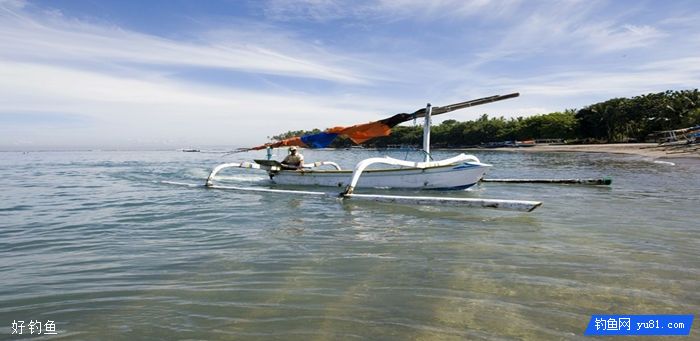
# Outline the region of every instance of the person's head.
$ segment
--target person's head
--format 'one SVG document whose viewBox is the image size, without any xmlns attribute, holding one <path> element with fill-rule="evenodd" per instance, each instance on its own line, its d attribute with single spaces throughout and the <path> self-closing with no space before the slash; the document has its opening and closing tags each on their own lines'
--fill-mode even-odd
<svg viewBox="0 0 700 341">
<path fill-rule="evenodd" d="M 289 148 L 289 152 L 292 154 L 296 154 L 297 150 L 297 147 L 296 146 L 292 146 Z"/>
</svg>

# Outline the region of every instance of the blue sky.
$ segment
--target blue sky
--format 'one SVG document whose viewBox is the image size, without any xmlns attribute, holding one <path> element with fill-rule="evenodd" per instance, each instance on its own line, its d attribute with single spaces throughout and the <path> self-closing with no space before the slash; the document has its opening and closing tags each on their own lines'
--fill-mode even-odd
<svg viewBox="0 0 700 341">
<path fill-rule="evenodd" d="M 243 146 L 265 142 L 267 137 L 288 130 L 319 128 L 367 122 L 400 112 L 410 112 L 429 103 L 441 105 L 494 94 L 521 92 L 520 98 L 454 113 L 441 119 L 471 120 L 484 113 L 505 117 L 524 116 L 580 107 L 615 97 L 626 97 L 672 89 L 697 88 L 700 83 L 700 1 L 566 1 L 412 0 L 346 1 L 324 0 L 286 1 L 34 1 L 0 0 L 0 149 L 127 147 L 175 147 L 216 145 Z"/>
</svg>

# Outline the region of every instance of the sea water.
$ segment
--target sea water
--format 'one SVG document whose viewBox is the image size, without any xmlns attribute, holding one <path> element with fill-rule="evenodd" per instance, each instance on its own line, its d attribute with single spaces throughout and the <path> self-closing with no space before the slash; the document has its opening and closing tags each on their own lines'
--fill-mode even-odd
<svg viewBox="0 0 700 341">
<path fill-rule="evenodd" d="M 613 178 L 613 186 L 595 186 L 485 183 L 466 191 L 426 193 L 464 197 L 537 200 L 545 204 L 531 213 L 479 209 L 381 204 L 279 194 L 235 192 L 171 185 L 163 181 L 203 184 L 208 172 L 219 163 L 265 156 L 263 152 L 252 154 L 183 153 L 175 151 L 93 151 L 85 152 L 0 152 L 0 339 L 27 337 L 29 321 L 54 322 L 58 338 L 83 340 L 140 339 L 275 339 L 292 340 L 369 339 L 581 339 L 591 314 L 696 314 L 700 309 L 700 165 L 694 160 L 673 160 L 674 165 L 632 156 L 578 153 L 474 152 L 484 162 L 493 164 L 489 178 Z M 304 151 L 307 161 L 334 160 L 349 168 L 359 159 L 387 154 L 379 151 Z M 219 181 L 244 186 L 267 186 L 265 174 L 227 169 Z M 14 334 L 17 321 L 24 321 L 23 335 Z M 436 159 L 452 156 L 455 152 L 435 152 Z M 426 192 L 390 191 L 394 194 L 412 195 Z M 421 157 L 398 151 L 391 156 Z"/>
</svg>

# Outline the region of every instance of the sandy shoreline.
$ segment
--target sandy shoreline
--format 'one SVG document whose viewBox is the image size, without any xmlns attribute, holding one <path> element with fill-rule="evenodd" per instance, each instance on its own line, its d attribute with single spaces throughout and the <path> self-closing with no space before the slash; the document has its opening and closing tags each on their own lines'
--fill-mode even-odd
<svg viewBox="0 0 700 341">
<path fill-rule="evenodd" d="M 496 151 L 523 152 L 583 152 L 604 153 L 627 154 L 638 155 L 655 159 L 700 158 L 700 151 L 681 153 L 669 153 L 661 148 L 651 148 L 658 145 L 655 143 L 621 143 L 619 144 L 594 144 L 572 145 L 538 145 L 531 147 L 519 148 L 511 147 L 490 149 Z"/>
</svg>

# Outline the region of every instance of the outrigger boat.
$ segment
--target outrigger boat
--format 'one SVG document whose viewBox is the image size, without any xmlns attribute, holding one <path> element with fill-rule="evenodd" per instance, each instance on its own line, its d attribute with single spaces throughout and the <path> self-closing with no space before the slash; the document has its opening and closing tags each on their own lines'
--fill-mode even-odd
<svg viewBox="0 0 700 341">
<path fill-rule="evenodd" d="M 420 204 L 433 204 L 501 208 L 530 211 L 541 205 L 541 202 L 531 201 L 437 197 L 355 194 L 354 189 L 362 188 L 430 189 L 434 190 L 470 188 L 481 180 L 491 165 L 482 162 L 475 156 L 462 154 L 443 160 L 433 161 L 430 152 L 430 139 L 431 117 L 460 109 L 517 97 L 518 93 L 487 97 L 440 107 L 427 106 L 411 114 L 401 113 L 383 120 L 347 127 L 333 127 L 321 133 L 299 136 L 250 148 L 242 148 L 235 152 L 242 152 L 290 146 L 299 146 L 313 148 L 325 148 L 338 136 L 345 136 L 359 144 L 376 137 L 389 135 L 392 127 L 407 121 L 424 118 L 423 135 L 423 151 L 426 158 L 421 162 L 415 162 L 386 157 L 369 158 L 361 161 L 351 170 L 343 170 L 336 162 L 324 161 L 305 164 L 298 170 L 286 169 L 279 162 L 272 160 L 255 160 L 251 162 L 226 163 L 216 166 L 208 176 L 205 186 L 210 188 L 302 194 L 330 195 L 343 198 L 358 198 L 378 201 Z M 273 184 L 334 187 L 344 189 L 339 195 L 322 192 L 290 190 L 267 188 L 224 186 L 213 184 L 217 174 L 227 168 L 259 169 L 266 171 Z M 368 167 L 377 164 L 396 166 L 393 168 L 372 169 Z"/>
</svg>

